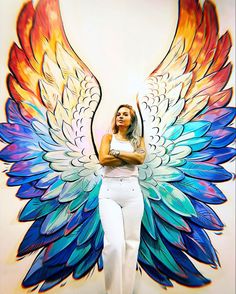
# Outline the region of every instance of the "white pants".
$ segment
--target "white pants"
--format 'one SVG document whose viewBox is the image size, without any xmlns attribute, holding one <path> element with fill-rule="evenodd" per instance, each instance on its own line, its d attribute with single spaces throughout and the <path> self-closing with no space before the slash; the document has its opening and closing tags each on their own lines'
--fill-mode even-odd
<svg viewBox="0 0 236 294">
<path fill-rule="evenodd" d="M 107 294 L 133 294 L 136 272 L 136 267 L 138 252 L 140 241 L 140 236 L 141 222 L 144 208 L 143 197 L 137 177 L 130 177 L 128 178 L 104 178 L 99 194 L 99 211 L 104 233 L 104 247 L 102 253 L 104 267 L 105 281 L 105 286 Z"/>
</svg>

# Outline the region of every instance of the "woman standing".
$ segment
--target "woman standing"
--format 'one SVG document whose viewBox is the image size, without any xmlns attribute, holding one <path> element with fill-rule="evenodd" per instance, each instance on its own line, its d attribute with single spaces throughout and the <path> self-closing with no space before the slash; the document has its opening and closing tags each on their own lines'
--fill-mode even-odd
<svg viewBox="0 0 236 294">
<path fill-rule="evenodd" d="M 104 232 L 104 246 L 102 254 L 104 263 L 105 283 L 107 294 L 132 294 L 134 289 L 137 259 L 140 240 L 140 230 L 144 207 L 143 201 L 143 197 L 138 180 L 138 165 L 144 162 L 146 152 L 143 138 L 139 137 L 137 116 L 131 105 L 123 104 L 118 107 L 112 122 L 112 130 L 113 134 L 107 134 L 103 136 L 99 153 L 99 161 L 104 167 L 104 176 L 99 195 L 99 209 L 101 221 Z"/>
</svg>

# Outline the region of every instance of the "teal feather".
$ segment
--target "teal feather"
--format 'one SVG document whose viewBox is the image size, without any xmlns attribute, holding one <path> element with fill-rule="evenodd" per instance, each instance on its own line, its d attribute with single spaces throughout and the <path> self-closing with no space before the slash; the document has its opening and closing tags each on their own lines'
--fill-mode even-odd
<svg viewBox="0 0 236 294">
<path fill-rule="evenodd" d="M 73 266 L 80 262 L 84 257 L 90 250 L 91 249 L 91 245 L 88 243 L 85 247 L 85 245 L 78 247 L 76 247 L 74 251 L 72 253 L 66 265 L 69 266 Z"/>
<path fill-rule="evenodd" d="M 149 235 L 150 234 L 146 233 L 144 242 L 145 242 L 148 248 L 155 257 L 164 265 L 170 270 L 174 273 L 178 274 L 179 275 L 186 276 L 184 272 L 176 262 L 175 260 L 166 247 L 162 241 L 160 237 L 156 240 L 152 239 Z"/>
<path fill-rule="evenodd" d="M 69 220 L 72 216 L 68 208 L 68 204 L 60 204 L 60 206 L 54 211 L 48 214 L 42 225 L 41 229 L 41 233 L 44 234 L 49 235 L 56 232 L 57 231 L 65 225 L 66 225 Z"/>
<path fill-rule="evenodd" d="M 73 274 L 73 277 L 76 279 L 78 279 L 85 275 L 83 274 L 86 273 L 94 264 L 94 262 L 93 261 L 98 259 L 99 255 L 101 254 L 100 251 L 95 251 L 91 252 L 90 256 L 89 256 L 80 263 L 76 268 Z"/>
<path fill-rule="evenodd" d="M 186 248 L 184 244 L 183 238 L 180 231 L 162 220 L 159 218 L 157 219 L 156 220 L 156 224 L 159 230 L 165 239 L 175 246 L 183 250 L 186 250 Z"/>
<path fill-rule="evenodd" d="M 139 255 L 141 255 L 143 259 L 143 260 L 147 265 L 155 268 L 156 267 L 151 255 L 150 251 L 145 241 L 143 234 L 141 236 L 140 248 L 139 251 Z"/>
<path fill-rule="evenodd" d="M 211 143 L 211 137 L 203 137 L 201 138 L 192 138 L 187 140 L 181 141 L 180 140 L 177 144 L 176 142 L 176 146 L 190 146 L 193 152 L 194 151 L 198 151 L 203 149 Z"/>
<path fill-rule="evenodd" d="M 167 207 L 168 207 L 176 213 L 187 217 L 196 216 L 196 213 L 194 207 L 188 197 L 182 192 L 174 186 L 168 183 L 162 183 L 158 184 L 157 188 L 159 191 L 160 196 Z"/>
<path fill-rule="evenodd" d="M 183 173 L 179 170 L 173 167 L 165 166 L 159 166 L 158 168 L 154 169 L 155 174 L 155 179 L 158 183 L 158 181 L 165 182 L 177 181 L 183 179 L 184 177 Z"/>
<path fill-rule="evenodd" d="M 65 202 L 69 202 L 77 198 L 77 197 L 81 197 L 84 193 L 84 191 L 82 188 L 82 184 L 80 179 L 74 182 L 66 182 L 62 189 L 62 190 L 59 196 L 59 200 L 61 203 Z"/>
<path fill-rule="evenodd" d="M 97 249 L 101 248 L 103 240 L 104 234 L 103 228 L 101 224 L 101 221 L 100 224 L 98 231 L 97 229 L 97 234 L 94 241 L 94 246 L 95 250 L 99 250 Z"/>
<path fill-rule="evenodd" d="M 46 249 L 45 255 L 44 256 L 44 260 L 45 262 L 51 259 L 60 252 L 64 249 L 67 248 L 78 236 L 78 232 L 79 234 L 80 227 L 77 227 L 76 229 L 72 231 L 69 235 L 65 236 L 62 237 L 49 245 Z"/>
<path fill-rule="evenodd" d="M 210 129 L 211 125 L 211 123 L 206 121 L 195 121 L 193 122 L 189 122 L 184 125 L 183 135 L 187 133 L 194 133 L 194 136 L 192 137 L 201 137 L 206 134 L 206 132 Z"/>
<path fill-rule="evenodd" d="M 82 205 L 86 202 L 87 202 L 88 194 L 89 194 L 88 192 L 84 192 L 84 193 L 80 195 L 69 204 L 69 208 L 70 212 L 73 212 L 77 210 Z"/>
<path fill-rule="evenodd" d="M 99 227 L 100 221 L 99 215 L 97 210 L 95 210 L 81 225 L 80 228 L 80 234 L 78 234 L 77 241 L 77 245 L 81 245 L 88 241 L 95 233 Z"/>
<path fill-rule="evenodd" d="M 189 226 L 182 216 L 181 216 L 170 209 L 164 204 L 160 201 L 156 202 L 152 201 L 151 204 L 153 210 L 157 215 L 157 216 L 161 218 L 171 225 L 175 227 L 176 229 L 184 231 L 189 232 L 191 231 Z"/>
<path fill-rule="evenodd" d="M 168 127 L 164 134 L 163 135 L 164 138 L 171 140 L 173 140 L 173 141 L 177 139 L 182 133 L 184 128 L 183 125 L 176 125 Z"/>
<path fill-rule="evenodd" d="M 49 187 L 45 192 L 41 198 L 43 200 L 47 200 L 52 199 L 58 197 L 62 189 L 65 184 L 65 182 L 60 179 L 59 179 L 56 181 L 50 186 Z"/>
<path fill-rule="evenodd" d="M 145 197 L 144 200 L 144 212 L 142 220 L 142 224 L 143 224 L 145 228 L 149 233 L 152 237 L 154 239 L 158 238 L 157 237 L 157 233 L 155 223 L 153 216 L 153 212 L 149 202 L 148 198 Z"/>
<path fill-rule="evenodd" d="M 44 216 L 50 213 L 59 207 L 60 205 L 58 201 L 51 201 L 41 202 L 39 198 L 33 198 L 27 203 L 23 210 L 20 214 L 19 219 L 21 221 L 28 221 L 35 220 Z"/>
</svg>

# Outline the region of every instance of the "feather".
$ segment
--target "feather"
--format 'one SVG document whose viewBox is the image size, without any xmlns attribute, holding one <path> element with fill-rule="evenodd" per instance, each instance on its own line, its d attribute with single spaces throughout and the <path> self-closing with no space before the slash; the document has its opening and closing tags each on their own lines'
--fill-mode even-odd
<svg viewBox="0 0 236 294">
<path fill-rule="evenodd" d="M 28 127 L 29 125 L 28 121 L 22 116 L 16 103 L 13 99 L 9 98 L 8 99 L 6 103 L 6 111 L 7 119 L 8 123 L 13 124 L 24 126 Z"/>
<path fill-rule="evenodd" d="M 39 198 L 32 198 L 27 204 L 21 213 L 19 217 L 19 220 L 22 221 L 26 221 L 35 220 L 50 213 L 59 207 L 59 203 L 57 200 L 53 200 L 45 202 L 41 202 Z"/>
<path fill-rule="evenodd" d="M 0 153 L 0 159 L 9 162 L 13 162 L 18 161 L 31 159 L 42 156 L 43 152 L 37 147 L 37 145 L 31 142 L 30 143 L 25 141 L 19 141 L 15 143 L 12 143 L 4 148 Z"/>
<path fill-rule="evenodd" d="M 44 221 L 41 228 L 41 233 L 44 234 L 50 234 L 55 232 L 60 229 L 67 224 L 67 223 L 72 216 L 69 211 L 68 209 L 68 205 L 66 204 L 60 204 L 55 210 L 49 213 L 48 211 L 47 216 Z"/>
<path fill-rule="evenodd" d="M 29 127 L 17 124 L 11 124 L 3 123 L 1 124 L 0 125 L 0 138 L 4 140 L 4 141 L 8 143 L 12 143 L 17 140 L 18 141 L 25 140 L 30 139 L 28 140 L 33 140 L 36 136 L 34 135 L 32 131 Z"/>
<path fill-rule="evenodd" d="M 187 249 L 188 247 L 187 253 L 192 256 L 196 259 L 203 262 L 207 264 L 210 264 L 214 266 L 217 266 L 218 260 L 217 256 L 208 236 L 203 229 L 199 228 L 197 225 L 191 224 L 191 231 L 192 232 L 183 234 L 184 241 L 186 245 Z"/>
<path fill-rule="evenodd" d="M 36 188 L 35 187 L 33 183 L 27 183 L 23 185 L 19 188 L 19 189 L 16 195 L 18 197 L 22 199 L 28 199 L 36 197 L 41 197 L 43 195 L 44 191 Z"/>
<path fill-rule="evenodd" d="M 218 204 L 222 203 L 226 201 L 226 198 L 220 189 L 214 184 L 204 180 L 201 180 L 189 177 L 186 176 L 184 179 L 178 182 L 174 182 L 173 185 L 183 192 L 192 197 L 203 202 L 211 204 Z"/>
<path fill-rule="evenodd" d="M 179 215 L 167 207 L 166 205 L 159 201 L 160 202 L 156 202 L 152 201 L 151 204 L 151 206 L 155 214 L 166 222 L 179 230 L 184 231 L 190 231 L 190 229 L 188 223 Z"/>
<path fill-rule="evenodd" d="M 159 218 L 160 219 L 156 220 L 156 224 L 162 236 L 169 242 L 173 245 L 181 249 L 185 250 L 184 242 L 180 231 L 162 220 Z"/>
<path fill-rule="evenodd" d="M 78 279 L 82 277 L 87 273 L 88 273 L 90 269 L 94 266 L 94 260 L 97 260 L 101 252 L 99 251 L 94 251 L 94 250 L 89 253 L 91 254 L 87 256 L 82 262 L 78 264 L 73 274 L 73 277 L 76 279 Z"/>
<path fill-rule="evenodd" d="M 144 198 L 144 212 L 142 220 L 142 223 L 145 228 L 149 234 L 150 234 L 153 239 L 155 239 L 157 238 L 157 234 L 156 227 L 153 215 L 153 212 L 151 207 L 150 202 L 147 198 Z"/>
<path fill-rule="evenodd" d="M 90 252 L 91 246 L 89 243 L 86 247 L 86 245 L 79 246 L 75 248 L 75 249 L 70 256 L 70 257 L 67 262 L 68 267 L 69 266 L 73 266 L 81 262 L 81 261 L 86 255 L 86 254 Z"/>
<path fill-rule="evenodd" d="M 216 148 L 221 148 L 225 147 L 234 141 L 236 136 L 236 133 L 234 128 L 226 127 L 228 128 L 224 128 L 216 130 L 209 132 L 208 133 L 209 136 L 212 136 L 212 139 L 210 144 L 209 147 Z"/>
<path fill-rule="evenodd" d="M 187 175 L 200 179 L 214 181 L 221 181 L 230 180 L 232 177 L 231 173 L 230 173 L 223 168 L 223 167 L 212 164 L 199 162 L 187 162 L 186 164 L 180 167 L 179 168 Z"/>
<path fill-rule="evenodd" d="M 48 245 L 49 244 L 57 240 L 63 236 L 63 230 L 60 230 L 50 235 L 42 235 L 41 232 L 41 227 L 45 217 L 41 217 L 34 221 L 34 222 L 29 229 L 24 237 L 24 238 L 19 247 L 17 256 L 20 257 L 25 255 L 38 249 Z"/>
<path fill-rule="evenodd" d="M 205 113 L 197 117 L 197 120 L 204 120 L 208 121 L 212 123 L 211 126 L 210 131 L 212 131 L 216 129 L 222 128 L 228 125 L 234 118 L 236 114 L 236 109 L 232 107 L 228 107 L 226 108 L 218 108 L 208 111 Z"/>
<path fill-rule="evenodd" d="M 168 208 L 172 210 L 176 213 L 180 215 L 189 217 L 196 214 L 195 210 L 191 202 L 186 195 L 172 185 L 167 183 L 160 183 L 162 184 L 158 184 L 159 193 L 160 193 L 162 201 Z"/>
<path fill-rule="evenodd" d="M 223 226 L 223 224 L 219 218 L 213 210 L 205 204 L 198 201 L 192 200 L 192 203 L 195 209 L 197 215 L 192 217 L 191 216 L 191 221 L 200 226 L 209 230 L 222 230 Z"/>
</svg>

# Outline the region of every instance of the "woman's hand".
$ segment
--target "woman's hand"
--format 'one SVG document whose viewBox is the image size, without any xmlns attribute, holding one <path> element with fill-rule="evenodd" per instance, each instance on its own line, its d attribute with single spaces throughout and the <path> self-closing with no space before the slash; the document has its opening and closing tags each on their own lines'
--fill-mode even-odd
<svg viewBox="0 0 236 294">
<path fill-rule="evenodd" d="M 121 159 L 127 163 L 130 164 L 134 164 L 136 165 L 143 164 L 144 160 L 145 160 L 146 152 L 144 140 L 144 138 L 141 138 L 140 144 L 138 148 L 133 152 L 131 152 L 119 151 L 119 154 L 116 155 L 117 158 Z"/>
<path fill-rule="evenodd" d="M 126 162 L 116 156 L 113 155 L 110 149 L 110 143 L 112 136 L 111 134 L 107 134 L 103 136 L 100 147 L 99 154 L 99 161 L 101 165 L 106 166 L 121 166 L 126 164 Z M 118 150 L 114 150 L 118 155 L 117 151 L 119 152 Z"/>
<path fill-rule="evenodd" d="M 118 157 L 120 155 L 120 151 L 119 150 L 111 149 L 109 152 L 109 154 L 115 157 Z"/>
</svg>

